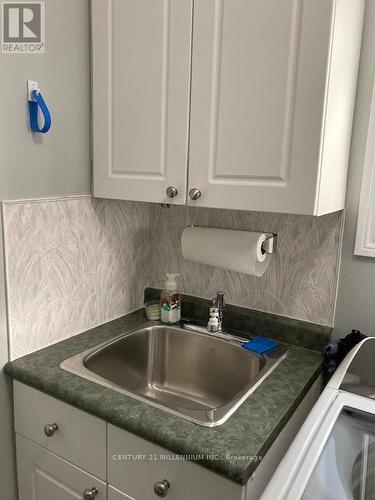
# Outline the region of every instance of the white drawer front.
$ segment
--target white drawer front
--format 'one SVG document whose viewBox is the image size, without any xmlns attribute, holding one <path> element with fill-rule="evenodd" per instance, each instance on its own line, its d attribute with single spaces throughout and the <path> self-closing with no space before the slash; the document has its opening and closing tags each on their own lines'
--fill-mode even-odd
<svg viewBox="0 0 375 500">
<path fill-rule="evenodd" d="M 106 423 L 101 420 L 47 395 L 16 381 L 14 381 L 14 388 L 15 428 L 16 432 L 28 438 L 88 472 L 101 479 L 106 480 Z M 50 438 L 46 435 L 44 429 L 46 425 L 57 423 L 58 429 Z"/>
<path fill-rule="evenodd" d="M 243 491 L 242 487 L 194 463 L 187 461 L 174 461 L 170 459 L 174 454 L 124 430 L 108 424 L 108 483 L 127 495 L 137 500 L 154 500 L 161 498 L 154 493 L 154 484 L 165 479 L 171 484 L 166 497 L 169 500 L 241 500 Z"/>
<path fill-rule="evenodd" d="M 84 491 L 95 489 L 96 493 L 95 500 L 106 500 L 107 496 L 106 488 L 106 484 L 93 476 L 72 465 L 36 444 L 20 435 L 16 435 L 17 449 L 18 482 L 19 488 L 19 500 L 75 500 L 83 498 Z"/>
</svg>

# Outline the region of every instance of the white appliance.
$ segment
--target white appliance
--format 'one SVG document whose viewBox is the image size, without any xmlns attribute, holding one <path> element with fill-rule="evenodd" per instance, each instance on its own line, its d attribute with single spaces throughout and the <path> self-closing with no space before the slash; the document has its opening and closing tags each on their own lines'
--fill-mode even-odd
<svg viewBox="0 0 375 500">
<path fill-rule="evenodd" d="M 269 483 L 260 500 L 375 500 L 375 338 L 367 338 L 351 350 L 339 367 L 322 393 Z"/>
</svg>

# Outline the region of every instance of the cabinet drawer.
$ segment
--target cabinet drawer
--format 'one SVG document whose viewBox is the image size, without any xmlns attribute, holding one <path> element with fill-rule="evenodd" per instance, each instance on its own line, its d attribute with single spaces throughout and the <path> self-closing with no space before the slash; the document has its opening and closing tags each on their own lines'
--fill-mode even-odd
<svg viewBox="0 0 375 500">
<path fill-rule="evenodd" d="M 128 496 L 137 500 L 155 500 L 159 497 L 154 492 L 154 484 L 167 479 L 170 485 L 167 495 L 168 500 L 225 500 L 240 500 L 242 496 L 242 487 L 194 463 L 187 461 L 177 461 L 172 459 L 174 454 L 124 430 L 108 425 L 108 483 Z"/>
<path fill-rule="evenodd" d="M 93 476 L 72 465 L 36 444 L 20 435 L 16 435 L 18 476 L 19 496 L 19 500 L 50 500 L 54 499 L 63 500 L 75 500 L 79 498 L 83 498 L 83 492 L 94 488 L 98 491 L 95 500 L 106 500 L 106 484 Z"/>
<path fill-rule="evenodd" d="M 28 438 L 72 463 L 101 479 L 106 480 L 106 423 L 101 420 L 47 395 L 25 385 L 15 381 L 14 388 L 15 428 L 16 432 Z M 57 424 L 58 428 L 54 434 L 48 437 L 45 432 L 45 425 Z"/>
</svg>

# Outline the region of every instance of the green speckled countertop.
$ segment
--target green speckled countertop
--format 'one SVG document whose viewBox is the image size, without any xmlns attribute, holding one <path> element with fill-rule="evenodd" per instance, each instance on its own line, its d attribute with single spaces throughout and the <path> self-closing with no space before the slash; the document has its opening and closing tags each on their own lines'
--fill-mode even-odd
<svg viewBox="0 0 375 500">
<path fill-rule="evenodd" d="M 166 412 L 65 371 L 59 367 L 60 362 L 102 342 L 138 327 L 145 323 L 145 319 L 143 309 L 133 313 L 6 364 L 5 372 L 12 377 L 26 384 L 64 401 L 119 427 L 125 429 L 173 452 L 183 454 L 205 456 L 199 463 L 237 483 L 244 484 L 252 474 L 259 462 L 250 458 L 264 456 L 299 404 L 321 371 L 322 355 L 316 351 L 293 345 L 289 345 L 288 355 L 231 417 L 222 425 L 212 428 L 203 427 L 172 415 Z"/>
</svg>

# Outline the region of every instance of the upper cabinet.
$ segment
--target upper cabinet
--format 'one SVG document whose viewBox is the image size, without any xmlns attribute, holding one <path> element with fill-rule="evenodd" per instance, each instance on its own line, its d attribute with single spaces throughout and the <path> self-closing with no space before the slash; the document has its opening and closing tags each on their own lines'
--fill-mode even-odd
<svg viewBox="0 0 375 500">
<path fill-rule="evenodd" d="M 176 187 L 177 193 L 173 202 L 182 204 L 186 203 L 186 179 L 188 147 L 190 77 L 192 22 L 192 0 L 92 0 L 93 103 L 94 194 L 101 197 L 156 202 L 166 201 L 166 188 L 170 185 Z"/>
<path fill-rule="evenodd" d="M 199 188 L 202 194 L 199 205 L 319 215 L 344 208 L 346 177 L 361 34 L 362 13 L 361 2 L 356 0 L 227 0 L 195 0 L 189 170 L 189 185 Z"/>
<path fill-rule="evenodd" d="M 94 196 L 223 208 L 320 215 L 342 209 L 344 205 L 352 120 L 359 58 L 364 4 L 362 0 L 93 0 L 93 72 Z"/>
</svg>

